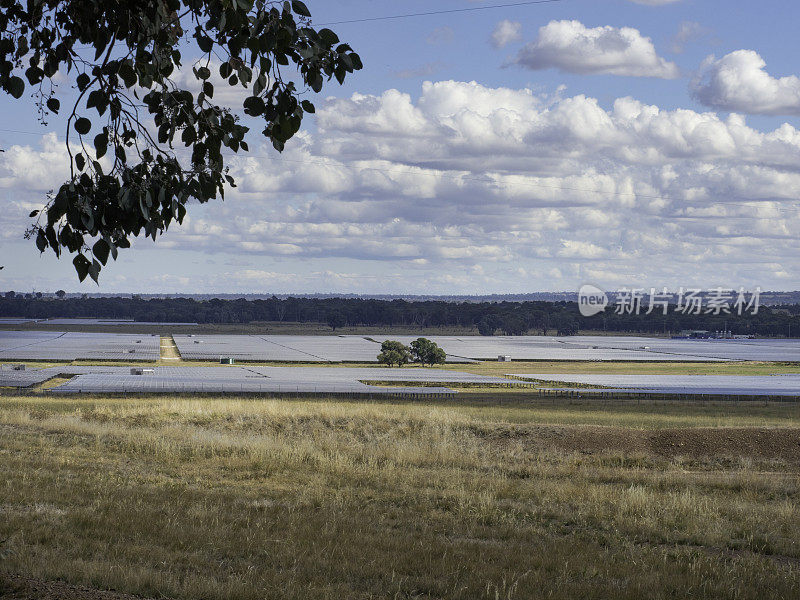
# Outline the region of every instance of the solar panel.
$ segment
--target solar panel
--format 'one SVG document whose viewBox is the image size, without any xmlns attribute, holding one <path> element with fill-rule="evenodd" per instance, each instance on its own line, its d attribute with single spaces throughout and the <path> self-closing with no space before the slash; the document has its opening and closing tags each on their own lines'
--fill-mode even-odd
<svg viewBox="0 0 800 600">
<path fill-rule="evenodd" d="M 18 385 L 33 385 L 59 375 L 75 375 L 71 380 L 51 389 L 52 394 L 84 393 L 302 393 L 306 394 L 431 395 L 454 393 L 445 386 L 451 384 L 504 385 L 515 386 L 528 384 L 499 377 L 477 375 L 446 370 L 409 368 L 403 369 L 376 368 L 274 367 L 154 367 L 151 372 L 140 375 L 132 374 L 128 367 L 77 367 L 66 366 L 28 371 L 27 379 L 20 376 Z M 364 382 L 398 382 L 397 386 L 388 387 L 372 385 Z"/>
<path fill-rule="evenodd" d="M 548 383 L 568 383 L 586 386 L 604 391 L 621 390 L 672 395 L 699 395 L 770 396 L 800 396 L 800 374 L 753 376 L 715 375 L 633 375 L 516 373 L 508 375 L 526 380 Z"/>
<path fill-rule="evenodd" d="M 156 361 L 160 356 L 160 342 L 158 336 L 146 336 L 134 334 L 102 333 L 79 333 L 21 331 L 0 331 L 0 360 L 37 360 L 48 361 L 101 360 Z"/>
</svg>

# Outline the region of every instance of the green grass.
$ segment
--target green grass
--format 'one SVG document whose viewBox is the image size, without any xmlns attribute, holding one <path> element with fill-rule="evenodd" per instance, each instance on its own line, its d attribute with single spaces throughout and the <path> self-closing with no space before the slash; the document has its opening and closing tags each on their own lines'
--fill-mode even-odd
<svg viewBox="0 0 800 600">
<path fill-rule="evenodd" d="M 446 598 L 450 599 L 603 598 L 797 598 L 800 594 L 800 466 L 794 448 L 776 446 L 776 440 L 796 439 L 800 418 L 794 405 L 519 406 L 226 399 L 165 397 L 138 399 L 28 397 L 0 398 L 0 539 L 6 539 L 0 571 L 168 598 L 248 599 L 279 598 Z M 598 439 L 635 440 L 687 435 L 696 430 L 707 445 L 663 452 L 642 445 L 626 450 L 598 445 Z M 752 434 L 765 442 L 763 454 L 739 452 L 724 440 L 753 426 L 766 426 Z"/>
</svg>

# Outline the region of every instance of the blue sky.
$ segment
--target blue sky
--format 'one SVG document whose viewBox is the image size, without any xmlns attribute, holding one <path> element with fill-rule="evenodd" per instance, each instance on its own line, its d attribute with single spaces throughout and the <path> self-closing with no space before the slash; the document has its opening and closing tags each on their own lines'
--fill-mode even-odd
<svg viewBox="0 0 800 600">
<path fill-rule="evenodd" d="M 0 192 L 7 205 L 0 215 L 0 289 L 124 292 L 228 292 L 495 293 L 574 289 L 589 281 L 605 288 L 682 286 L 798 289 L 800 192 L 800 55 L 795 28 L 800 12 L 796 3 L 681 0 L 564 0 L 552 3 L 331 26 L 361 54 L 366 67 L 342 87 L 328 86 L 317 100 L 318 113 L 281 156 L 252 137 L 251 156 L 232 161 L 239 188 L 222 203 L 191 207 L 187 226 L 170 231 L 160 242 L 140 241 L 103 272 L 100 285 L 77 282 L 69 262 L 38 254 L 32 243 L 21 239 L 31 209 L 64 180 L 63 125 L 56 118 L 43 128 L 31 107 L 7 98 L 0 100 Z M 317 23 L 493 5 L 504 1 L 409 0 L 401 4 L 376 0 L 307 1 Z"/>
</svg>

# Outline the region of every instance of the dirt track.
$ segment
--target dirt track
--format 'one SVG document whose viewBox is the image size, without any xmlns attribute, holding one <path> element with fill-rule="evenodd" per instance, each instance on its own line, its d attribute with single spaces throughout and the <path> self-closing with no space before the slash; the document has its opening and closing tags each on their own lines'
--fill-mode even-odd
<svg viewBox="0 0 800 600">
<path fill-rule="evenodd" d="M 643 430 L 613 427 L 587 426 L 522 426 L 499 429 L 483 430 L 477 429 L 475 433 L 486 440 L 501 443 L 521 443 L 527 448 L 533 450 L 555 449 L 588 453 L 619 452 L 630 454 L 646 454 L 667 457 L 748 457 L 762 459 L 778 459 L 800 465 L 800 428 L 695 428 Z"/>
<path fill-rule="evenodd" d="M 110 591 L 103 591 L 80 586 L 71 585 L 61 581 L 45 581 L 34 578 L 11 575 L 0 575 L 0 597 L 4 600 L 146 600 L 141 597 Z"/>
</svg>

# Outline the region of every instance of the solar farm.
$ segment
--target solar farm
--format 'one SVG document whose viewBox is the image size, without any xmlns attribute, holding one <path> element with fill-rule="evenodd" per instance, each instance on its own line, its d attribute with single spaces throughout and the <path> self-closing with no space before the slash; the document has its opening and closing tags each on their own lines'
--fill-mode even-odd
<svg viewBox="0 0 800 600">
<path fill-rule="evenodd" d="M 178 394 L 182 393 L 219 394 L 287 394 L 367 396 L 436 397 L 451 396 L 455 393 L 446 387 L 448 384 L 515 387 L 524 386 L 524 382 L 495 377 L 433 369 L 428 369 L 348 368 L 258 367 L 157 367 L 142 369 L 108 366 L 58 366 L 38 369 L 15 370 L 9 367 L 0 369 L 0 387 L 27 388 L 38 385 L 57 377 L 70 379 L 66 382 L 49 389 L 53 394 L 133 394 L 137 393 Z M 363 382 L 378 382 L 397 385 L 371 385 Z"/>
<path fill-rule="evenodd" d="M 668 564 L 662 585 L 676 576 L 674 566 L 695 556 L 716 561 L 712 571 L 727 579 L 732 559 L 774 562 L 761 597 L 797 597 L 797 475 L 800 462 L 800 340 L 695 340 L 608 336 L 426 336 L 445 352 L 445 364 L 386 367 L 377 361 L 384 339 L 409 344 L 419 336 L 223 334 L 165 327 L 162 334 L 134 334 L 122 327 L 107 333 L 29 330 L 0 329 L 0 430 L 4 441 L 0 539 L 12 540 L 14 571 L 25 573 L 27 559 L 42 568 L 70 561 L 70 572 L 80 574 L 98 554 L 114 553 L 101 572 L 173 574 L 172 584 L 103 579 L 99 585 L 137 596 L 74 596 L 94 600 L 141 598 L 263 598 L 267 579 L 292 587 L 298 556 L 305 577 L 328 565 L 313 589 L 340 582 L 331 598 L 348 597 L 350 588 L 364 590 L 363 597 L 394 597 L 395 579 L 379 574 L 360 584 L 366 547 L 373 565 L 394 565 L 417 579 L 399 595 L 418 598 L 429 574 L 479 572 L 494 560 L 510 566 L 496 572 L 495 580 L 532 570 L 527 555 L 546 558 L 557 549 L 558 561 L 521 594 L 474 580 L 467 596 L 449 594 L 463 584 L 459 574 L 437 598 L 534 598 L 557 569 L 602 571 L 612 550 L 619 566 L 638 561 L 634 571 L 614 577 L 614 590 L 652 554 L 651 573 Z M 247 584 L 253 593 L 238 594 L 242 573 L 261 573 Z M 449 561 L 430 564 L 429 546 Z M 770 593 L 778 583 L 793 591 L 782 596 Z M 194 578 L 193 588 L 180 588 L 187 572 Z M 44 577 L 64 578 L 60 565 Z"/>
<path fill-rule="evenodd" d="M 445 352 L 449 369 L 393 369 L 370 367 L 331 367 L 337 364 L 375 364 L 381 341 L 392 338 L 409 345 L 414 336 L 405 336 L 199 335 L 185 334 L 170 336 L 178 355 L 174 357 L 162 356 L 162 341 L 159 335 L 33 331 L 0 331 L 0 362 L 22 361 L 60 363 L 64 365 L 16 370 L 6 365 L 0 372 L 0 388 L 30 389 L 57 378 L 66 380 L 46 388 L 50 394 L 105 394 L 165 393 L 345 395 L 428 397 L 454 395 L 453 386 L 535 388 L 538 393 L 574 395 L 578 385 L 581 394 L 630 395 L 800 397 L 800 375 L 763 376 L 725 375 L 571 375 L 508 371 L 487 376 L 456 370 L 487 361 L 555 361 L 581 363 L 689 363 L 708 364 L 753 361 L 800 362 L 800 340 L 693 340 L 600 336 L 547 337 L 541 336 L 496 337 L 430 336 Z M 112 365 L 153 363 L 154 367 L 133 373 L 129 367 Z M 109 366 L 73 366 L 75 362 L 113 364 Z M 217 367 L 222 359 L 237 366 Z M 161 366 L 160 359 L 174 361 L 170 366 Z M 295 363 L 320 365 L 292 367 Z"/>
</svg>

